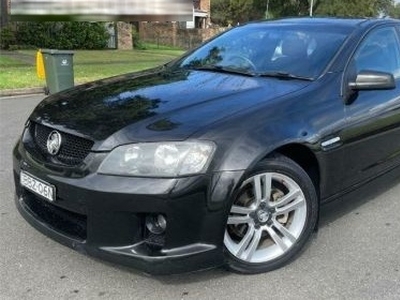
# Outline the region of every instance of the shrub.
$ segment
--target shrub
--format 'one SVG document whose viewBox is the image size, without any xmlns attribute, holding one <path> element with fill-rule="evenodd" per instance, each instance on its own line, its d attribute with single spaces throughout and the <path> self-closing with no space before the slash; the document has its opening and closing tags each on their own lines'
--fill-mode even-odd
<svg viewBox="0 0 400 300">
<path fill-rule="evenodd" d="M 105 27 L 104 23 L 78 22 L 25 22 L 23 23 L 18 23 L 16 35 L 16 42 L 20 45 L 29 45 L 38 48 L 72 49 L 76 50 L 81 49 L 103 49 L 106 47 L 109 37 L 109 35 Z"/>
<path fill-rule="evenodd" d="M 16 40 L 14 32 L 11 27 L 7 26 L 0 29 L 0 47 L 1 49 L 10 50 L 10 46 L 15 44 L 16 42 Z"/>
<path fill-rule="evenodd" d="M 145 44 L 141 41 L 140 36 L 135 26 L 132 26 L 132 40 L 133 48 L 140 50 L 145 50 L 147 49 Z"/>
</svg>

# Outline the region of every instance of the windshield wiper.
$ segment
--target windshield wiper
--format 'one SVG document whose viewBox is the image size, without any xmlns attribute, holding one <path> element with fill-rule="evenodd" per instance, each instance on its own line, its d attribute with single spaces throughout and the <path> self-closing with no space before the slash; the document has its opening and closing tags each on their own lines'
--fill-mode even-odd
<svg viewBox="0 0 400 300">
<path fill-rule="evenodd" d="M 197 70 L 201 70 L 217 72 L 233 74 L 237 74 L 242 75 L 249 76 L 253 77 L 258 75 L 256 73 L 238 69 L 234 68 L 217 65 L 204 65 L 206 66 L 190 67 L 190 69 Z"/>
<path fill-rule="evenodd" d="M 275 72 L 271 72 L 257 73 L 256 76 L 263 77 L 272 77 L 282 79 L 295 79 L 308 81 L 312 81 L 314 79 L 310 77 L 302 76 L 297 75 L 282 71 L 273 71 Z"/>
</svg>

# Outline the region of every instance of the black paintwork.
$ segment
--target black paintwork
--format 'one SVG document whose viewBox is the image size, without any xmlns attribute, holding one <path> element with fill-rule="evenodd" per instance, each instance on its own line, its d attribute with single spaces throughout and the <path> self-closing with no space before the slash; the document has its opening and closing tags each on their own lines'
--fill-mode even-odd
<svg viewBox="0 0 400 300">
<path fill-rule="evenodd" d="M 158 68 L 89 83 L 48 97 L 32 113 L 30 120 L 94 141 L 92 151 L 82 166 L 65 168 L 34 160 L 20 140 L 14 151 L 14 171 L 16 182 L 17 206 L 26 219 L 40 230 L 67 245 L 107 259 L 135 266 L 151 273 L 166 273 L 211 267 L 223 263 L 222 244 L 225 222 L 232 195 L 246 172 L 264 157 L 276 151 L 289 155 L 306 169 L 312 165 L 321 202 L 330 201 L 366 182 L 400 165 L 400 86 L 397 78 L 396 89 L 348 91 L 348 62 L 364 35 L 374 28 L 382 26 L 400 26 L 399 22 L 387 19 L 304 19 L 281 20 L 256 24 L 256 26 L 317 26 L 347 33 L 347 38 L 321 74 L 311 81 L 235 74 L 177 67 L 177 62 Z M 119 145 L 144 141 L 201 139 L 214 141 L 218 148 L 206 174 L 184 178 L 132 178 L 101 175 L 96 173 L 97 168 L 108 152 Z M 68 236 L 37 218 L 24 204 L 23 198 L 33 196 L 20 188 L 18 182 L 20 168 L 56 186 L 59 197 L 53 205 L 87 217 L 87 239 L 81 240 Z M 142 215 L 151 212 L 164 213 L 169 221 L 164 249 L 150 253 L 141 246 L 132 246 L 142 238 L 135 228 L 143 227 Z M 324 143 L 338 136 L 341 140 L 330 145 Z M 303 158 L 295 153 L 307 153 Z"/>
<path fill-rule="evenodd" d="M 163 140 L 167 139 L 176 140 L 186 139 L 204 127 L 258 105 L 264 105 L 275 98 L 304 88 L 309 82 L 293 82 L 278 80 L 274 80 L 191 70 L 173 71 L 160 69 L 151 71 L 138 75 L 126 75 L 81 86 L 67 92 L 49 97 L 38 106 L 31 117 L 32 120 L 78 135 L 88 137 L 97 142 L 94 151 L 105 151 L 110 150 L 118 145 L 135 141 Z M 258 96 L 265 93 L 265 97 Z"/>
</svg>

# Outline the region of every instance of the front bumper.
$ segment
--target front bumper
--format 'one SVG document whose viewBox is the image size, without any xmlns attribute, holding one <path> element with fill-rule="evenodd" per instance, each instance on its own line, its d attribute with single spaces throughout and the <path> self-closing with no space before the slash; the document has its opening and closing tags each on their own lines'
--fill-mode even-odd
<svg viewBox="0 0 400 300">
<path fill-rule="evenodd" d="M 223 239 L 227 214 L 227 205 L 232 191 L 226 187 L 235 186 L 243 172 L 230 172 L 209 176 L 205 175 L 178 179 L 132 178 L 101 175 L 87 170 L 78 174 L 71 168 L 57 169 L 38 163 L 25 149 L 22 143 L 18 143 L 14 150 L 14 176 L 16 192 L 16 206 L 23 217 L 34 227 L 51 238 L 80 252 L 136 268 L 151 274 L 170 274 L 210 268 L 223 264 Z M 57 187 L 57 196 L 55 202 L 50 202 L 20 186 L 19 176 L 21 169 Z M 163 214 L 167 221 L 167 227 L 162 236 L 155 236 L 146 229 L 145 221 L 148 214 Z"/>
</svg>

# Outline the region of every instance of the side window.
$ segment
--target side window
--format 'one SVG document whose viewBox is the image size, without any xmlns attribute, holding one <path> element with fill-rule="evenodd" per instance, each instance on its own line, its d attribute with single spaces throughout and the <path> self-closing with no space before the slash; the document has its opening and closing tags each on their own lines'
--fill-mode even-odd
<svg viewBox="0 0 400 300">
<path fill-rule="evenodd" d="M 357 73 L 362 70 L 372 70 L 392 73 L 396 78 L 400 78 L 400 56 L 399 43 L 395 29 L 391 27 L 384 28 L 378 29 L 370 33 L 361 43 L 353 58 L 353 63 Z"/>
</svg>

